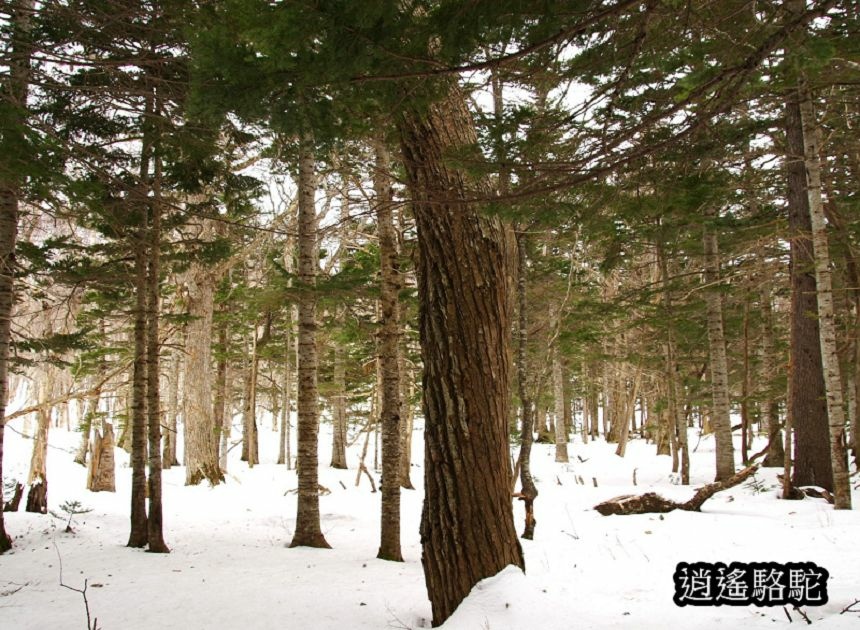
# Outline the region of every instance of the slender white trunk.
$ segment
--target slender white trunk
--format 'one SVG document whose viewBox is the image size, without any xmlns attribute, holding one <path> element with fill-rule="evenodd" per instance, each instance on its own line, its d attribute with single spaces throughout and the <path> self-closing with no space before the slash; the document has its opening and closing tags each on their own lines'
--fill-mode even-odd
<svg viewBox="0 0 860 630">
<path fill-rule="evenodd" d="M 711 424 L 714 430 L 716 446 L 716 481 L 726 480 L 734 474 L 734 453 L 731 429 L 728 383 L 728 372 L 721 297 L 720 293 L 709 286 L 706 292 L 707 320 L 712 398 Z M 712 285 L 718 282 L 720 278 L 717 234 L 712 226 L 707 226 L 703 237 L 705 258 L 705 284 Z"/>
<path fill-rule="evenodd" d="M 824 374 L 829 429 L 835 505 L 835 509 L 851 509 L 851 492 L 847 458 L 845 420 L 843 404 L 842 384 L 837 349 L 829 250 L 822 200 L 819 153 L 820 149 L 820 130 L 816 124 L 811 100 L 808 92 L 804 91 L 801 102 L 801 116 L 804 132 L 804 158 L 806 169 L 817 292 L 821 355 Z"/>
</svg>

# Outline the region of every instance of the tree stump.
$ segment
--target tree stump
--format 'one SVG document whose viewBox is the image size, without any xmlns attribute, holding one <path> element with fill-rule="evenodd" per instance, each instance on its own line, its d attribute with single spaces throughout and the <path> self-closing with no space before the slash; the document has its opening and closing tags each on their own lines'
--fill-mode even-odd
<svg viewBox="0 0 860 630">
<path fill-rule="evenodd" d="M 13 497 L 10 501 L 5 503 L 3 510 L 5 512 L 18 512 L 19 506 L 23 493 L 24 486 L 20 483 L 16 483 L 15 486 Z"/>
<path fill-rule="evenodd" d="M 31 485 L 28 495 L 25 509 L 27 512 L 47 514 L 47 480 L 40 480 Z"/>
<path fill-rule="evenodd" d="M 114 432 L 111 423 L 104 423 L 103 432 L 96 431 L 90 444 L 90 455 L 87 478 L 87 488 L 94 492 L 104 491 L 115 492 Z"/>
</svg>

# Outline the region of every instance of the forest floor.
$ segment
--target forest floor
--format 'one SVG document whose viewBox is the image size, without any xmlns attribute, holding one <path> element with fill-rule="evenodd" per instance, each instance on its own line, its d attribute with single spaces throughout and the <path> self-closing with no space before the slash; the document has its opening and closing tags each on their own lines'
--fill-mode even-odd
<svg viewBox="0 0 860 630">
<path fill-rule="evenodd" d="M 117 493 L 92 493 L 85 490 L 85 469 L 71 461 L 80 434 L 52 428 L 48 464 L 50 509 L 59 516 L 63 502 L 78 501 L 91 512 L 73 517 L 73 533 L 66 533 L 64 517 L 17 512 L 5 515 L 15 548 L 0 558 L 0 629 L 5 630 L 85 629 L 87 622 L 82 595 L 60 586 L 60 558 L 64 584 L 81 590 L 86 580 L 90 613 L 104 630 L 168 629 L 369 629 L 429 627 L 430 609 L 424 586 L 418 530 L 422 500 L 423 452 L 420 429 L 414 432 L 412 479 L 418 490 L 403 492 L 402 521 L 404 564 L 377 560 L 380 494 L 372 494 L 366 476 L 354 485 L 361 441 L 349 449 L 350 470 L 329 469 L 330 427 L 324 423 L 321 434 L 321 481 L 332 493 L 321 497 L 322 527 L 332 550 L 288 549 L 294 528 L 296 473 L 274 464 L 278 434 L 261 429 L 261 464 L 250 470 L 232 449 L 227 483 L 214 487 L 185 487 L 182 467 L 164 471 L 164 535 L 173 552 L 163 556 L 126 548 L 130 489 L 128 455 L 117 449 Z M 554 463 L 554 445 L 535 445 L 532 462 L 538 488 L 536 540 L 523 542 L 527 573 L 511 568 L 479 584 L 443 628 L 461 630 L 631 628 L 772 628 L 807 623 L 794 607 L 721 606 L 679 607 L 673 603 L 673 574 L 678 562 L 810 561 L 829 570 L 829 604 L 801 609 L 814 627 L 860 628 L 860 603 L 841 613 L 860 597 L 860 511 L 837 512 L 822 499 L 780 501 L 775 469 L 760 471 L 752 481 L 714 496 L 699 513 L 677 511 L 663 515 L 600 516 L 592 506 L 615 495 L 653 491 L 678 501 L 690 497 L 693 489 L 674 485 L 668 456 L 654 456 L 654 445 L 632 439 L 624 459 L 614 456 L 614 446 L 599 439 L 584 446 L 578 436 L 570 448 L 571 464 Z M 712 481 L 714 466 L 713 440 L 691 431 L 693 486 Z M 5 478 L 25 478 L 32 442 L 6 430 Z M 522 529 L 523 507 L 515 501 L 516 527 Z M 20 419 L 11 428 L 22 431 Z"/>
</svg>

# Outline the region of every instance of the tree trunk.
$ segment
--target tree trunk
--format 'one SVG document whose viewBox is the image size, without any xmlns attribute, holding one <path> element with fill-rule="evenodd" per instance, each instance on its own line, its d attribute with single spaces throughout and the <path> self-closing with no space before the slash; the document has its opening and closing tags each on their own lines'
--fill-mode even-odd
<svg viewBox="0 0 860 630">
<path fill-rule="evenodd" d="M 289 437 L 289 428 L 291 420 L 292 398 L 292 380 L 291 355 L 293 348 L 291 331 L 292 325 L 292 312 L 289 307 L 287 310 L 287 321 L 285 325 L 285 329 L 283 377 L 283 390 L 282 413 L 279 437 L 279 450 L 277 464 L 284 465 L 289 469 L 289 463 L 287 460 L 287 444 Z"/>
<path fill-rule="evenodd" d="M 177 436 L 179 409 L 179 385 L 182 363 L 182 352 L 176 349 L 172 354 L 171 359 L 170 375 L 168 381 L 167 424 L 162 457 L 164 469 L 179 465 L 177 457 Z"/>
<path fill-rule="evenodd" d="M 516 332 L 517 336 L 517 351 L 516 366 L 518 393 L 521 407 L 520 448 L 516 467 L 519 471 L 521 486 L 519 497 L 524 503 L 525 521 L 522 537 L 529 540 L 533 539 L 536 522 L 534 515 L 534 502 L 539 495 L 530 470 L 530 458 L 532 445 L 534 441 L 535 423 L 532 401 L 530 397 L 527 378 L 528 310 L 527 293 L 527 238 L 525 233 L 519 233 L 516 241 L 517 253 L 517 298 L 518 316 Z"/>
<path fill-rule="evenodd" d="M 559 347 L 557 345 L 553 353 L 553 384 L 555 404 L 555 461 L 565 463 L 569 461 L 567 446 L 567 434 L 568 430 L 565 420 L 564 379 Z"/>
<path fill-rule="evenodd" d="M 256 418 L 257 404 L 256 400 L 259 362 L 257 331 L 256 321 L 250 334 L 250 353 L 248 357 L 246 376 L 243 415 L 242 454 L 242 461 L 247 461 L 250 469 L 259 462 L 258 437 Z"/>
<path fill-rule="evenodd" d="M 599 405 L 599 395 L 596 371 L 593 365 L 589 363 L 588 370 L 588 399 L 586 403 L 589 409 L 590 428 L 589 431 L 592 439 L 597 439 L 600 435 L 599 414 L 600 416 Z"/>
<path fill-rule="evenodd" d="M 401 487 L 405 489 L 414 489 L 411 479 L 412 451 L 412 440 L 414 424 L 414 414 L 412 400 L 414 393 L 414 378 L 412 368 L 407 366 L 403 344 L 398 350 L 398 359 L 400 368 L 401 384 L 401 448 L 400 479 Z"/>
<path fill-rule="evenodd" d="M 15 299 L 14 277 L 16 268 L 15 251 L 16 245 L 19 201 L 21 181 L 15 174 L 17 164 L 10 171 L 0 170 L 0 554 L 11 548 L 11 539 L 6 532 L 3 514 L 3 441 L 5 425 L 5 410 L 9 393 L 8 384 L 8 362 L 11 340 L 11 322 Z M 32 52 L 32 43 L 30 39 L 30 17 L 35 4 L 34 0 L 25 0 L 19 3 L 17 11 L 10 11 L 11 34 L 7 51 L 8 74 L 3 80 L 2 87 L 4 98 L 12 108 L 6 115 L 4 134 L 9 130 L 20 140 L 21 130 L 26 119 L 27 98 L 31 72 L 30 63 Z M 4 162 L 11 156 L 3 156 Z"/>
<path fill-rule="evenodd" d="M 134 242 L 135 264 L 135 290 L 136 302 L 134 312 L 134 353 L 132 378 L 131 433 L 131 461 L 132 473 L 130 533 L 127 547 L 144 547 L 148 540 L 148 521 L 146 511 L 146 461 L 147 439 L 146 412 L 147 366 L 148 362 L 146 338 L 147 326 L 147 303 L 146 214 L 142 212 L 141 226 Z M 144 173 L 146 166 L 141 166 Z"/>
<path fill-rule="evenodd" d="M 817 485 L 833 492 L 833 473 L 830 451 L 826 396 L 821 358 L 816 281 L 814 273 L 813 249 L 804 155 L 804 143 L 799 90 L 790 90 L 786 100 L 785 115 L 788 224 L 790 232 L 791 318 L 789 377 L 791 383 L 789 404 L 794 432 L 794 459 L 792 483 L 796 486 Z"/>
<path fill-rule="evenodd" d="M 631 424 L 635 423 L 636 405 L 636 401 L 638 397 L 641 380 L 641 365 L 637 365 L 636 370 L 631 383 L 631 391 L 625 394 L 623 401 L 623 405 L 619 414 L 619 433 L 618 446 L 616 450 L 616 456 L 624 457 L 626 453 L 626 446 L 628 441 Z M 627 378 L 621 378 L 620 382 L 625 383 Z"/>
<path fill-rule="evenodd" d="M 305 136 L 301 139 L 299 164 L 298 277 L 302 289 L 299 298 L 298 422 L 298 456 L 297 460 L 298 494 L 296 528 L 290 546 L 330 547 L 321 531 L 320 520 L 318 480 L 318 439 L 319 427 L 317 374 L 318 366 L 316 342 L 316 300 L 315 289 L 318 266 L 317 247 L 317 221 L 315 205 L 315 180 L 313 147 L 311 139 Z"/>
<path fill-rule="evenodd" d="M 826 400 L 830 439 L 830 454 L 833 474 L 832 485 L 835 509 L 851 509 L 851 489 L 848 465 L 841 375 L 838 354 L 833 302 L 833 294 L 828 241 L 822 203 L 819 152 L 821 147 L 820 130 L 816 123 L 811 99 L 807 91 L 803 90 L 800 106 L 801 119 L 804 138 L 804 154 L 815 269 L 820 337 L 820 351 L 825 384 Z"/>
<path fill-rule="evenodd" d="M 148 551 L 152 553 L 169 553 L 163 538 L 162 484 L 161 434 L 162 417 L 160 399 L 160 342 L 159 335 L 160 283 L 161 211 L 160 191 L 161 171 L 161 158 L 155 156 L 155 169 L 154 196 L 150 206 L 149 244 L 149 254 L 147 284 L 147 390 L 148 450 L 148 495 L 149 499 L 148 522 Z"/>
<path fill-rule="evenodd" d="M 90 448 L 90 458 L 87 475 L 87 489 L 93 492 L 98 492 L 102 491 L 115 492 L 115 481 L 114 434 L 112 424 L 105 422 L 102 430 L 95 429 Z"/>
<path fill-rule="evenodd" d="M 729 401 L 728 378 L 728 371 L 723 323 L 722 302 L 720 293 L 711 286 L 720 281 L 720 267 L 717 236 L 714 226 L 706 225 L 703 239 L 705 259 L 705 283 L 710 289 L 706 291 L 707 319 L 712 401 L 711 424 L 714 430 L 716 447 L 716 472 L 715 481 L 727 480 L 735 474 Z M 712 211 L 709 217 L 716 217 Z"/>
<path fill-rule="evenodd" d="M 854 379 L 853 388 L 855 396 L 855 412 L 852 427 L 852 442 L 856 470 L 860 470 L 860 333 L 858 333 L 858 337 L 855 341 L 854 348 L 855 353 L 854 358 Z M 858 299 L 855 313 L 856 321 L 856 329 L 860 332 L 860 299 Z M 857 291 L 860 292 L 860 287 Z"/>
<path fill-rule="evenodd" d="M 221 398 L 222 414 L 218 422 L 215 417 L 213 400 L 217 400 L 217 395 L 213 396 L 212 343 L 215 288 L 216 280 L 202 264 L 192 263 L 185 280 L 188 313 L 190 320 L 186 327 L 185 392 L 183 400 L 186 441 L 185 445 L 186 485 L 199 485 L 205 478 L 212 487 L 225 480 L 218 460 L 219 448 L 218 442 L 223 424 L 223 393 Z"/>
<path fill-rule="evenodd" d="M 506 293 L 510 240 L 499 220 L 485 218 L 464 201 L 475 194 L 466 189 L 467 175 L 448 165 L 448 153 L 477 144 L 476 134 L 463 94 L 452 84 L 444 98 L 425 112 L 403 111 L 397 121 L 418 230 L 420 331 L 424 367 L 425 467 L 425 499 L 421 522 L 422 558 L 435 626 L 444 622 L 478 581 L 495 574 L 510 563 L 524 568 L 523 554 L 514 529 L 510 491 L 509 451 L 507 438 L 509 301 Z"/>
<path fill-rule="evenodd" d="M 330 465 L 332 468 L 347 469 L 346 453 L 347 427 L 345 365 L 343 347 L 337 342 L 334 351 L 333 379 L 334 393 L 332 397 L 332 452 Z"/>
<path fill-rule="evenodd" d="M 602 376 L 602 425 L 604 437 L 607 443 L 614 441 L 610 434 L 610 429 L 613 425 L 615 421 L 613 416 L 614 408 L 614 402 L 613 404 L 614 395 L 610 371 L 612 368 L 608 360 L 603 363 Z"/>
<path fill-rule="evenodd" d="M 770 447 L 763 461 L 763 467 L 783 467 L 785 456 L 778 412 L 778 403 L 773 398 L 768 384 L 774 376 L 773 357 L 774 350 L 773 331 L 773 312 L 770 280 L 766 279 L 763 283 L 760 292 L 761 327 L 761 363 L 762 377 L 760 381 L 765 393 L 761 403 L 763 421 Z"/>
<path fill-rule="evenodd" d="M 674 324 L 671 318 L 673 310 L 673 305 L 668 267 L 667 257 L 662 245 L 658 242 L 656 247 L 662 288 L 662 304 L 664 316 L 667 322 L 666 340 L 664 346 L 666 362 L 666 376 L 668 404 L 668 411 L 670 419 L 670 442 L 673 453 L 673 472 L 677 472 L 680 466 L 681 485 L 689 485 L 689 450 L 687 436 L 687 426 L 683 390 L 683 384 L 679 381 L 676 349 L 674 338 Z"/>
<path fill-rule="evenodd" d="M 744 299 L 743 318 L 743 367 L 741 401 L 741 452 L 742 462 L 745 467 L 749 464 L 749 453 L 751 429 L 749 410 L 750 382 L 749 329 L 749 296 L 745 293 Z"/>
<path fill-rule="evenodd" d="M 222 320 L 217 324 L 219 353 L 217 359 L 216 372 L 215 395 L 213 407 L 214 425 L 218 435 L 216 442 L 218 465 L 222 475 L 227 472 L 228 466 L 229 439 L 231 435 L 233 410 L 232 405 L 232 372 L 229 360 L 229 339 L 226 320 Z"/>
<path fill-rule="evenodd" d="M 41 379 L 37 384 L 39 408 L 37 412 L 37 423 L 28 478 L 28 483 L 31 487 L 26 505 L 26 511 L 46 514 L 47 510 L 47 475 L 46 470 L 49 428 L 50 430 L 52 408 L 49 403 L 54 393 L 55 368 L 47 364 Z"/>
<path fill-rule="evenodd" d="M 380 299 L 380 327 L 378 341 L 381 381 L 380 423 L 382 432 L 381 535 L 378 558 L 395 561 L 402 561 L 400 534 L 401 436 L 401 416 L 400 367 L 398 361 L 398 349 L 400 341 L 400 310 L 398 296 L 400 285 L 397 266 L 396 238 L 392 214 L 393 197 L 389 173 L 390 165 L 388 150 L 383 139 L 377 138 L 374 144 L 375 157 L 374 188 L 379 239 L 381 276 Z"/>
<path fill-rule="evenodd" d="M 97 388 L 86 398 L 81 419 L 79 423 L 79 429 L 81 433 L 81 443 L 74 459 L 74 462 L 86 467 L 89 453 L 90 437 L 96 421 L 98 417 L 98 410 L 101 393 L 100 388 Z M 102 376 L 98 374 L 91 382 L 94 382 Z"/>
</svg>

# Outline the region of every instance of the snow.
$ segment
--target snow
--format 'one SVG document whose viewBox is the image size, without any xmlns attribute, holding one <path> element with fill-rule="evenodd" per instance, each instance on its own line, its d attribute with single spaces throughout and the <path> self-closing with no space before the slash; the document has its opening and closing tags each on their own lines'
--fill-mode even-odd
<svg viewBox="0 0 860 630">
<path fill-rule="evenodd" d="M 380 493 L 372 494 L 365 476 L 354 486 L 362 439 L 349 449 L 350 471 L 329 469 L 330 425 L 323 425 L 320 438 L 320 482 L 332 491 L 321 498 L 322 528 L 332 550 L 288 549 L 295 521 L 295 472 L 274 464 L 278 434 L 260 428 L 262 463 L 250 471 L 232 449 L 227 483 L 216 487 L 185 487 L 182 467 L 164 471 L 165 538 L 173 552 L 163 556 L 127 548 L 130 477 L 127 454 L 117 449 L 117 493 L 92 493 L 85 490 L 85 469 L 71 462 L 80 434 L 61 428 L 52 428 L 48 461 L 49 505 L 61 517 L 60 504 L 74 499 L 93 511 L 73 517 L 73 533 L 64 533 L 65 519 L 21 512 L 6 514 L 7 528 L 15 540 L 13 551 L 0 557 L 0 630 L 87 627 L 82 594 L 60 587 L 60 557 L 64 583 L 82 589 L 86 579 L 90 611 L 103 629 L 366 629 L 429 627 L 431 615 L 423 580 L 418 532 L 422 498 L 422 432 L 414 432 L 412 479 L 418 490 L 402 492 L 403 564 L 377 560 Z M 803 609 L 817 628 L 858 628 L 860 613 L 839 613 L 860 597 L 860 570 L 855 547 L 860 528 L 858 511 L 835 511 L 823 500 L 779 501 L 775 469 L 757 473 L 758 489 L 749 483 L 715 495 L 699 513 L 602 517 L 591 508 L 599 502 L 621 494 L 655 491 L 679 501 L 690 497 L 693 489 L 672 484 L 669 457 L 654 455 L 655 446 L 633 439 L 623 459 L 614 455 L 615 446 L 599 440 L 584 446 L 578 438 L 570 447 L 571 464 L 554 462 L 554 445 L 535 444 L 532 461 L 540 496 L 535 503 L 537 527 L 534 541 L 523 541 L 527 572 L 511 567 L 479 584 L 442 628 L 449 630 L 479 630 L 635 627 L 661 629 L 677 625 L 689 630 L 717 627 L 774 628 L 804 622 L 796 611 L 779 607 L 678 607 L 673 604 L 673 573 L 679 561 L 811 561 L 829 570 L 829 604 Z M 32 442 L 13 430 L 6 430 L 5 478 L 26 476 Z M 714 468 L 713 440 L 704 436 L 691 460 L 693 486 L 711 481 Z M 523 508 L 515 501 L 515 525 L 522 530 Z M 22 430 L 22 418 L 11 422 L 12 429 Z M 691 431 L 690 444 L 695 445 L 699 436 Z"/>
</svg>

